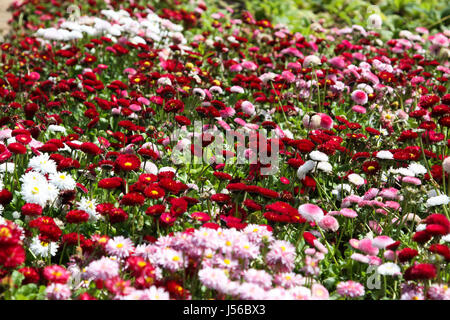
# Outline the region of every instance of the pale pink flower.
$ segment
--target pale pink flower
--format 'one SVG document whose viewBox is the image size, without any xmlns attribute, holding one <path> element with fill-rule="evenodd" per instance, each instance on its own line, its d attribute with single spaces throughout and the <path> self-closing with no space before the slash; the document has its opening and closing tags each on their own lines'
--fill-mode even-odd
<svg viewBox="0 0 450 320">
<path fill-rule="evenodd" d="M 347 281 L 338 283 L 336 290 L 338 294 L 344 297 L 355 298 L 359 297 L 364 296 L 365 293 L 364 286 L 357 282 L 355 282 L 351 280 Z"/>
<path fill-rule="evenodd" d="M 359 105 L 363 105 L 367 103 L 368 101 L 368 97 L 366 92 L 362 90 L 356 90 L 352 92 L 351 97 L 352 100 Z"/>
<path fill-rule="evenodd" d="M 47 299 L 52 300 L 66 300 L 70 298 L 71 294 L 70 288 L 65 284 L 55 283 L 51 283 L 50 285 L 46 287 L 45 291 Z"/>
<path fill-rule="evenodd" d="M 318 225 L 322 228 L 328 231 L 336 232 L 339 228 L 339 222 L 333 216 L 327 215 L 326 215 L 319 221 Z"/>
<path fill-rule="evenodd" d="M 316 205 L 312 204 L 302 204 L 298 209 L 299 214 L 306 219 L 306 220 L 312 222 L 310 221 L 319 222 L 324 216 L 324 214 L 322 209 Z"/>
<path fill-rule="evenodd" d="M 322 285 L 316 283 L 311 286 L 311 291 L 312 297 L 311 295 L 311 300 L 328 300 L 329 298 L 329 294 L 328 290 Z"/>
<path fill-rule="evenodd" d="M 111 239 L 109 239 L 107 243 L 105 248 L 108 253 L 109 254 L 114 255 L 121 258 L 125 258 L 129 256 L 134 250 L 134 246 L 132 242 L 129 238 L 125 238 L 122 236 L 118 236 Z"/>
</svg>

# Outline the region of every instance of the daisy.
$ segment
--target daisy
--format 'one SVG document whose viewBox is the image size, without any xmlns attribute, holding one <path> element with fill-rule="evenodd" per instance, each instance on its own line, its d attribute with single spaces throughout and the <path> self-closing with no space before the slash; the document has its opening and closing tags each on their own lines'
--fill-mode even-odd
<svg viewBox="0 0 450 320">
<path fill-rule="evenodd" d="M 55 161 L 51 160 L 49 155 L 45 153 L 42 153 L 41 155 L 31 158 L 28 165 L 30 167 L 34 170 L 43 174 L 48 174 L 55 173 L 57 172 L 56 168 L 57 168 Z"/>
<path fill-rule="evenodd" d="M 77 208 L 81 210 L 85 211 L 89 214 L 91 222 L 92 221 L 96 221 L 101 216 L 97 213 L 96 208 L 97 204 L 95 199 L 90 199 L 86 197 L 83 197 L 77 204 Z"/>
<path fill-rule="evenodd" d="M 65 284 L 55 283 L 51 283 L 50 285 L 46 287 L 45 292 L 47 299 L 52 300 L 65 300 L 69 299 L 71 295 L 71 291 L 69 287 Z"/>
<path fill-rule="evenodd" d="M 107 243 L 105 248 L 108 254 L 110 254 L 116 256 L 120 258 L 125 258 L 129 256 L 132 251 L 134 251 L 134 246 L 131 240 L 122 236 L 118 236 L 111 239 L 109 239 Z"/>
<path fill-rule="evenodd" d="M 450 197 L 449 197 L 446 195 L 441 195 L 437 196 L 431 197 L 427 200 L 426 205 L 427 207 L 431 207 L 435 206 L 446 205 L 450 202 Z"/>
<path fill-rule="evenodd" d="M 309 154 L 310 159 L 315 161 L 328 162 L 328 157 L 325 153 L 315 150 Z"/>
<path fill-rule="evenodd" d="M 317 163 L 311 160 L 308 160 L 302 165 L 298 168 L 297 173 L 297 177 L 301 180 L 305 179 L 306 175 L 307 174 L 313 170 L 316 164 Z"/>
<path fill-rule="evenodd" d="M 354 298 L 364 296 L 365 293 L 364 286 L 357 282 L 355 282 L 351 280 L 347 281 L 338 283 L 336 290 L 338 294 L 344 297 Z"/>
<path fill-rule="evenodd" d="M 48 201 L 54 196 L 54 192 L 51 194 L 49 193 L 50 189 L 49 184 L 45 181 L 46 182 L 28 183 L 23 183 L 20 193 L 25 202 L 30 203 L 34 203 L 38 204 L 43 207 L 45 207 Z"/>
<path fill-rule="evenodd" d="M 303 217 L 308 221 L 311 221 L 318 222 L 322 220 L 324 216 L 323 210 L 319 207 L 317 205 L 311 204 L 302 204 L 298 209 L 299 214 Z"/>
<path fill-rule="evenodd" d="M 38 236 L 35 236 L 32 240 L 31 244 L 30 245 L 30 250 L 34 255 L 39 257 L 46 258 L 50 255 L 55 256 L 58 250 L 59 246 L 59 244 L 55 242 L 45 242 L 40 240 Z"/>
<path fill-rule="evenodd" d="M 377 152 L 376 156 L 378 159 L 391 160 L 393 159 L 393 155 L 390 151 L 384 150 Z"/>
<path fill-rule="evenodd" d="M 377 270 L 377 274 L 378 273 L 385 276 L 387 275 L 390 276 L 401 275 L 401 271 L 400 267 L 396 264 L 391 262 L 388 262 L 378 266 Z"/>
<path fill-rule="evenodd" d="M 105 280 L 115 277 L 119 275 L 119 264 L 117 261 L 107 257 L 103 257 L 98 260 L 92 261 L 86 268 L 84 273 L 86 278 L 90 278 L 94 279 Z"/>
<path fill-rule="evenodd" d="M 365 180 L 360 175 L 353 173 L 348 176 L 348 181 L 357 186 L 360 186 L 365 184 Z"/>
<path fill-rule="evenodd" d="M 76 183 L 75 181 L 70 174 L 68 174 L 60 172 L 55 172 L 57 173 L 50 174 L 49 177 L 50 183 L 51 183 L 56 186 L 59 190 L 74 190 L 76 187 Z"/>
<path fill-rule="evenodd" d="M 149 300 L 170 300 L 170 296 L 169 294 L 164 288 L 160 287 L 151 286 L 150 288 L 145 290 L 145 294 L 148 296 Z"/>
</svg>

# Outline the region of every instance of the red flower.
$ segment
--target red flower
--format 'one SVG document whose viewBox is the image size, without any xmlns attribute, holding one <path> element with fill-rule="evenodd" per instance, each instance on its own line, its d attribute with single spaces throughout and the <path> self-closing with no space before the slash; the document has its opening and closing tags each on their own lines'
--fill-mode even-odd
<svg viewBox="0 0 450 320">
<path fill-rule="evenodd" d="M 1 265 L 6 268 L 15 268 L 20 265 L 24 263 L 25 261 L 26 256 L 25 251 L 22 246 L 18 245 L 10 245 L 12 246 L 2 247 L 2 250 L 0 250 L 0 265 Z"/>
<path fill-rule="evenodd" d="M 231 180 L 232 178 L 233 177 L 229 174 L 224 172 L 216 171 L 212 174 L 217 178 L 223 180 Z"/>
<path fill-rule="evenodd" d="M 447 233 L 450 233 L 450 222 L 445 215 L 436 213 L 429 215 L 423 222 L 428 225 L 430 224 L 434 224 L 441 225 Z"/>
<path fill-rule="evenodd" d="M 365 173 L 370 175 L 374 175 L 375 174 L 379 171 L 380 167 L 379 163 L 376 161 L 367 161 L 363 163 L 362 168 Z"/>
<path fill-rule="evenodd" d="M 64 284 L 68 281 L 70 274 L 67 270 L 62 267 L 58 265 L 52 265 L 44 268 L 43 273 L 44 278 L 50 283 L 59 283 Z"/>
<path fill-rule="evenodd" d="M 128 219 L 128 215 L 123 209 L 113 207 L 108 213 L 109 217 L 109 221 L 113 224 L 115 223 L 119 223 L 127 220 Z"/>
<path fill-rule="evenodd" d="M 417 264 L 408 268 L 405 272 L 404 275 L 404 279 L 408 281 L 411 280 L 425 280 L 434 279 L 436 276 L 436 268 L 434 264 L 431 264 L 426 263 L 422 264 Z"/>
<path fill-rule="evenodd" d="M 149 184 L 157 181 L 157 176 L 153 174 L 141 174 L 138 179 L 138 181 L 148 185 Z"/>
<path fill-rule="evenodd" d="M 6 189 L 4 189 L 0 191 L 0 203 L 2 206 L 6 206 L 7 205 L 11 202 L 13 198 L 13 194 L 8 190 Z"/>
<path fill-rule="evenodd" d="M 66 215 L 66 219 L 68 223 L 76 223 L 74 224 L 86 222 L 89 220 L 89 214 L 83 210 L 71 210 L 73 211 L 69 211 Z"/>
<path fill-rule="evenodd" d="M 89 142 L 83 142 L 79 148 L 79 149 L 85 153 L 91 155 L 98 155 L 102 153 L 102 150 L 96 144 Z"/>
<path fill-rule="evenodd" d="M 409 248 L 405 248 L 403 249 L 397 253 L 398 258 L 400 262 L 404 262 L 408 261 L 412 259 L 416 256 L 418 255 L 418 251 L 414 249 Z"/>
<path fill-rule="evenodd" d="M 17 270 L 25 276 L 25 277 L 22 283 L 23 285 L 31 283 L 38 283 L 40 278 L 39 274 L 35 268 L 31 267 L 24 267 Z"/>
<path fill-rule="evenodd" d="M 22 214 L 25 216 L 38 216 L 42 215 L 42 208 L 39 204 L 35 203 L 25 203 L 22 207 Z"/>
<path fill-rule="evenodd" d="M 162 214 L 166 209 L 167 208 L 163 205 L 161 204 L 158 204 L 148 207 L 145 213 L 148 215 L 149 215 L 153 216 Z"/>
<path fill-rule="evenodd" d="M 123 155 L 119 155 L 114 163 L 114 164 L 116 171 L 120 171 L 120 170 L 128 172 L 129 171 L 133 171 L 139 169 L 140 167 L 141 162 L 139 158 L 135 155 L 125 155 L 121 154 Z"/>
<path fill-rule="evenodd" d="M 231 197 L 227 194 L 219 193 L 215 193 L 217 194 L 212 195 L 210 199 L 212 200 L 210 201 L 221 203 L 226 203 L 230 201 L 231 199 Z"/>
<path fill-rule="evenodd" d="M 182 214 L 187 211 L 188 204 L 187 201 L 182 198 L 172 198 L 170 201 L 171 206 L 170 211 L 171 214 L 176 217 L 180 216 Z"/>
<path fill-rule="evenodd" d="M 441 244 L 432 244 L 429 248 L 428 250 L 431 252 L 436 253 L 444 257 L 446 261 L 449 261 L 450 259 L 450 249 L 448 246 Z"/>
<path fill-rule="evenodd" d="M 418 231 L 413 235 L 412 240 L 421 244 L 425 243 L 431 239 L 432 237 L 428 232 L 424 230 L 425 231 Z"/>
<path fill-rule="evenodd" d="M 78 245 L 78 242 L 80 242 L 80 244 L 85 241 L 85 237 L 81 234 L 75 233 L 77 232 L 71 232 L 73 233 L 69 233 L 62 236 L 62 243 L 69 246 Z"/>
<path fill-rule="evenodd" d="M 145 201 L 145 197 L 141 194 L 137 192 L 131 192 L 129 193 L 124 195 L 120 201 L 120 204 L 123 205 L 134 206 L 139 205 L 143 205 Z"/>
<path fill-rule="evenodd" d="M 24 145 L 20 143 L 14 142 L 15 143 L 10 143 L 7 147 L 10 152 L 14 154 L 26 154 L 27 150 L 27 149 Z"/>
<path fill-rule="evenodd" d="M 112 177 L 110 178 L 105 178 L 99 181 L 98 183 L 98 187 L 101 188 L 109 190 L 112 189 L 118 188 L 124 185 L 124 181 L 122 178 L 118 177 Z"/>
<path fill-rule="evenodd" d="M 153 184 L 148 186 L 144 189 L 144 192 L 145 196 L 151 199 L 157 199 L 162 198 L 165 196 L 165 192 L 163 188 L 159 187 L 157 184 Z"/>
</svg>

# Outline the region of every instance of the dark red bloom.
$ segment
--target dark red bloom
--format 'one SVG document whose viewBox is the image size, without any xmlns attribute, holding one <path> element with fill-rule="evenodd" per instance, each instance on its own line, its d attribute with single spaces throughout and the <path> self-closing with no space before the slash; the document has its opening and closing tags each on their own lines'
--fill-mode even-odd
<svg viewBox="0 0 450 320">
<path fill-rule="evenodd" d="M 98 183 L 98 187 L 101 188 L 109 190 L 112 189 L 119 188 L 124 185 L 124 181 L 122 178 L 118 177 L 112 177 L 110 178 L 105 178 L 99 181 Z"/>
<path fill-rule="evenodd" d="M 141 162 L 139 158 L 135 155 L 121 154 L 123 155 L 119 155 L 114 163 L 114 168 L 115 166 L 116 171 L 133 171 L 139 169 L 140 167 Z"/>
<path fill-rule="evenodd" d="M 79 148 L 79 149 L 85 153 L 91 155 L 98 155 L 102 153 L 102 149 L 95 144 L 90 142 L 83 142 Z"/>
<path fill-rule="evenodd" d="M 446 261 L 449 261 L 450 259 L 450 249 L 447 245 L 441 244 L 432 244 L 429 248 L 428 250 L 431 252 L 438 254 L 444 257 Z"/>
<path fill-rule="evenodd" d="M 2 206 L 6 206 L 7 205 L 11 202 L 13 198 L 13 194 L 8 190 L 6 189 L 2 189 L 0 192 L 0 203 Z"/>
<path fill-rule="evenodd" d="M 412 259 L 416 256 L 418 255 L 418 251 L 414 249 L 409 248 L 405 248 L 403 249 L 397 253 L 398 258 L 400 262 L 404 262 L 408 261 Z"/>
<path fill-rule="evenodd" d="M 404 275 L 404 279 L 408 281 L 413 280 L 427 280 L 434 279 L 436 276 L 436 266 L 433 264 L 425 263 L 423 264 L 417 264 L 408 268 L 405 272 Z"/>
<path fill-rule="evenodd" d="M 134 206 L 139 205 L 143 205 L 145 201 L 145 197 L 141 194 L 137 192 L 131 192 L 129 193 L 124 195 L 120 201 L 120 204 L 123 205 Z"/>
<path fill-rule="evenodd" d="M 86 222 L 89 220 L 89 214 L 83 210 L 71 210 L 73 211 L 69 211 L 66 215 L 66 219 L 68 223 L 76 223 L 74 224 Z"/>
</svg>

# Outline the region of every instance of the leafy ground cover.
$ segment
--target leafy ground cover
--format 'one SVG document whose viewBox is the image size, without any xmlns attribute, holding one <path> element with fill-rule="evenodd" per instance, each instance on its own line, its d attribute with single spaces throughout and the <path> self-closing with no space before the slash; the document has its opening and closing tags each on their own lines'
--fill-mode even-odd
<svg viewBox="0 0 450 320">
<path fill-rule="evenodd" d="M 89 1 L 79 4 L 54 0 L 17 2 L 12 5 L 11 35 L 1 44 L 0 113 L 0 251 L 1 298 L 7 299 L 362 299 L 449 300 L 450 223 L 449 218 L 450 170 L 449 41 L 444 19 L 428 30 L 415 19 L 412 27 L 384 24 L 381 15 L 372 12 L 360 24 L 320 19 L 301 33 L 275 22 L 269 11 L 263 19 L 250 5 L 170 2 Z"/>
</svg>

